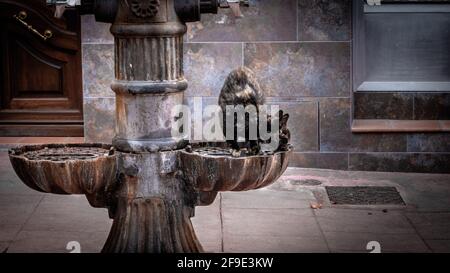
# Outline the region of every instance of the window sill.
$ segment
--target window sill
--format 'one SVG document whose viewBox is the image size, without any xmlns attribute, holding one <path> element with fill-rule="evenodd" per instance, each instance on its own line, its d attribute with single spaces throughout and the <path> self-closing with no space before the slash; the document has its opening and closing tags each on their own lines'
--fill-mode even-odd
<svg viewBox="0 0 450 273">
<path fill-rule="evenodd" d="M 388 81 L 382 82 L 364 81 L 357 89 L 357 91 L 363 91 L 367 92 L 371 91 L 376 92 L 433 92 L 450 92 L 450 82 L 420 82 L 416 81 L 408 82 L 390 82 Z"/>
<path fill-rule="evenodd" d="M 450 120 L 373 120 L 364 120 L 358 119 L 353 121 L 351 129 L 353 133 L 394 133 L 423 132 L 421 133 L 430 132 L 450 132 Z"/>
</svg>

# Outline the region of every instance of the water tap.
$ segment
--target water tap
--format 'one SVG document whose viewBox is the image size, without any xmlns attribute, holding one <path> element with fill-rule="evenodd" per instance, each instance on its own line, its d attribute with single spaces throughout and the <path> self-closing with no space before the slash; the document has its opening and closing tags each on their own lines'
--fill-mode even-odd
<svg viewBox="0 0 450 273">
<path fill-rule="evenodd" d="M 54 16 L 57 18 L 62 18 L 66 8 L 69 7 L 73 7 L 81 5 L 81 0 L 47 0 L 47 5 L 54 5 L 55 7 L 55 12 Z"/>
<path fill-rule="evenodd" d="M 57 18 L 61 18 L 67 8 L 76 8 L 81 15 L 86 14 L 94 14 L 97 21 L 102 22 L 112 23 L 114 19 L 117 12 L 119 0 L 46 0 L 47 5 L 51 6 L 55 6 L 55 12 L 54 16 Z"/>
<path fill-rule="evenodd" d="M 244 17 L 242 12 L 241 10 L 241 6 L 249 6 L 249 0 L 220 0 L 219 5 L 220 8 L 229 8 L 231 9 L 233 14 L 236 18 L 240 18 Z"/>
<path fill-rule="evenodd" d="M 249 6 L 249 0 L 173 0 L 175 9 L 180 18 L 185 22 L 194 22 L 200 20 L 200 15 L 206 13 L 217 13 L 218 8 L 230 8 L 234 16 L 238 18 L 244 17 L 241 11 L 241 6 Z M 47 4 L 55 6 L 55 17 L 61 18 L 67 8 L 77 8 L 81 14 L 95 14 L 96 21 L 110 23 L 114 21 L 116 13 L 117 13 L 119 0 L 46 0 Z"/>
</svg>

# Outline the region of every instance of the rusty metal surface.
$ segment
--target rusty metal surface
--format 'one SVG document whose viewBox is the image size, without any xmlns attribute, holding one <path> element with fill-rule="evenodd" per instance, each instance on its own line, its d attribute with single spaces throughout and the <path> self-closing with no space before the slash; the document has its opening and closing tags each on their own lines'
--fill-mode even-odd
<svg viewBox="0 0 450 273">
<path fill-rule="evenodd" d="M 110 234 L 102 250 L 105 253 L 184 253 L 203 252 L 203 249 L 195 234 L 190 218 L 192 213 L 181 203 L 157 197 L 150 197 L 148 198 L 138 198 L 131 200 L 120 199 L 118 206 L 118 212 L 113 224 Z"/>
<path fill-rule="evenodd" d="M 195 149 L 191 152 L 183 151 L 180 152 L 180 165 L 186 179 L 198 190 L 206 192 L 217 191 L 243 191 L 256 189 L 265 187 L 275 182 L 287 168 L 292 149 L 290 146 L 288 151 L 284 151 L 254 156 L 234 157 L 230 155 L 227 149 L 222 149 L 216 148 L 209 151 L 203 148 Z"/>
<path fill-rule="evenodd" d="M 202 248 L 196 237 L 189 218 L 193 216 L 194 207 L 197 203 L 198 195 L 189 183 L 179 177 L 177 155 L 176 150 L 185 146 L 185 141 L 172 138 L 171 130 L 175 117 L 171 111 L 174 106 L 183 104 L 183 93 L 187 86 L 183 71 L 183 36 L 188 28 L 175 12 L 175 0 L 142 1 L 120 0 L 116 18 L 110 30 L 115 37 L 115 80 L 111 87 L 116 94 L 116 135 L 113 141 L 114 147 L 120 152 L 118 157 L 118 188 L 114 191 L 113 204 L 108 207 L 110 214 L 114 219 L 113 228 L 102 252 L 201 252 Z M 152 9 L 146 4 L 159 2 L 158 10 Z M 98 196 L 89 199 L 95 204 Z M 142 7 L 147 9 L 142 14 Z"/>
<path fill-rule="evenodd" d="M 108 155 L 109 151 L 105 149 L 96 147 L 69 147 L 65 146 L 61 147 L 44 147 L 43 149 L 27 151 L 22 155 L 29 160 L 48 160 L 58 162 L 58 161 L 75 160 L 80 160 L 93 159 L 102 156 Z"/>
<path fill-rule="evenodd" d="M 10 149 L 9 154 L 10 160 L 15 171 L 19 177 L 25 184 L 33 189 L 43 192 L 61 194 L 92 194 L 105 191 L 107 186 L 114 183 L 116 175 L 116 157 L 109 145 L 97 144 L 51 144 L 49 145 L 33 145 Z"/>
<path fill-rule="evenodd" d="M 169 139 L 173 140 L 172 135 L 172 125 L 175 121 L 175 114 L 172 113 L 172 109 L 177 105 L 183 104 L 183 92 L 178 92 L 159 95 L 150 95 L 148 94 L 140 96 L 119 94 L 116 95 L 116 109 L 117 113 L 116 124 L 116 138 L 128 140 L 136 140 L 140 141 Z"/>
<path fill-rule="evenodd" d="M 174 1 L 174 7 L 178 16 L 185 22 L 193 22 L 201 20 L 201 14 L 210 13 L 217 14 L 219 6 L 218 0 L 185 0 L 181 1 Z"/>
<path fill-rule="evenodd" d="M 141 153 L 175 150 L 185 146 L 184 141 L 172 138 L 171 129 L 175 119 L 172 113 L 173 106 L 184 104 L 183 93 L 187 86 L 183 71 L 183 36 L 188 28 L 177 15 L 174 6 L 176 1 L 170 0 L 159 0 L 159 9 L 153 16 L 136 16 L 136 7 L 143 5 L 148 8 L 148 3 L 157 3 L 153 1 L 146 2 L 138 1 L 132 1 L 136 5 L 128 5 L 129 1 L 122 0 L 119 4 L 119 9 L 115 21 L 111 27 L 111 31 L 115 38 L 115 80 L 111 87 L 116 94 L 116 134 L 112 144 L 120 151 Z M 199 1 L 194 2 L 198 5 Z"/>
<path fill-rule="evenodd" d="M 183 35 L 175 35 L 171 37 L 128 37 L 126 38 L 116 37 L 116 64 L 118 68 L 116 75 L 118 80 L 133 81 L 148 81 L 161 84 L 161 81 L 176 82 L 184 79 L 181 65 L 181 61 L 183 54 Z M 139 84 L 145 84 L 141 82 Z"/>
<path fill-rule="evenodd" d="M 209 192 L 199 192 L 198 202 L 197 205 L 200 206 L 208 206 L 212 204 L 215 200 L 218 194 L 218 192 L 216 191 L 211 191 Z"/>
<path fill-rule="evenodd" d="M 199 18 L 199 12 L 216 12 L 217 0 L 186 1 L 166 0 L 137 1 L 131 0 L 114 0 L 109 4 L 103 0 L 98 2 L 105 14 L 97 14 L 95 2 L 87 7 L 106 21 L 114 21 L 110 29 L 115 39 L 115 81 L 111 87 L 116 94 L 116 134 L 113 143 L 118 155 L 109 153 L 110 146 L 93 144 L 69 145 L 43 145 L 27 146 L 11 150 L 10 158 L 16 172 L 25 184 L 38 191 L 63 194 L 85 194 L 91 205 L 95 207 L 107 207 L 114 223 L 102 252 L 201 252 L 202 248 L 195 234 L 190 219 L 194 214 L 195 205 L 209 205 L 215 200 L 218 191 L 241 191 L 262 188 L 274 182 L 286 170 L 292 149 L 285 151 L 255 156 L 234 157 L 216 149 L 214 154 L 179 151 L 187 142 L 172 138 L 171 129 L 176 119 L 171 109 L 184 102 L 183 93 L 187 86 L 183 71 L 183 37 L 186 32 L 186 18 Z M 186 16 L 178 15 L 175 5 L 181 3 Z"/>
</svg>

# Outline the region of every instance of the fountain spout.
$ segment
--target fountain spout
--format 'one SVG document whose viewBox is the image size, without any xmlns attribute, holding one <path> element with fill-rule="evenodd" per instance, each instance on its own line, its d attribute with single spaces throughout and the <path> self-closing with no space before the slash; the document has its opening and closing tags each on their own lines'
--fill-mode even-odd
<svg viewBox="0 0 450 273">
<path fill-rule="evenodd" d="M 220 7 L 223 8 L 229 8 L 231 9 L 234 16 L 234 17 L 239 18 L 245 17 L 244 16 L 241 10 L 241 6 L 249 6 L 249 1 L 247 0 L 220 0 Z"/>
</svg>

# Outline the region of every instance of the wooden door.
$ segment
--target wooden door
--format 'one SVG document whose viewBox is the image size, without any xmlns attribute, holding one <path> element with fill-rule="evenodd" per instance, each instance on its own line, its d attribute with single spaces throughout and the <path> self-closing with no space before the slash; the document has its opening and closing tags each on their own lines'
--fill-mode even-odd
<svg viewBox="0 0 450 273">
<path fill-rule="evenodd" d="M 45 4 L 45 0 L 0 0 L 0 110 L 0 136 L 83 136 L 82 89 L 81 60 L 80 18 L 76 11 L 67 11 L 62 19 L 54 18 L 52 9 Z"/>
</svg>

